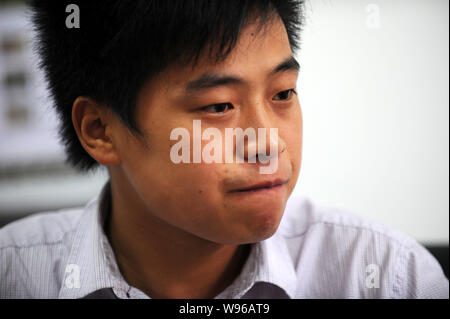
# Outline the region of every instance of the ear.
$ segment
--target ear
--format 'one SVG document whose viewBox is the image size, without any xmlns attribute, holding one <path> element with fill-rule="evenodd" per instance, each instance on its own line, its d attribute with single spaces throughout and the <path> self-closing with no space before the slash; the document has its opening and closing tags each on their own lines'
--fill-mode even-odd
<svg viewBox="0 0 450 319">
<path fill-rule="evenodd" d="M 72 113 L 72 121 L 78 137 L 84 149 L 96 160 L 101 164 L 107 166 L 117 165 L 120 164 L 120 158 L 113 142 L 113 138 L 112 133 L 115 122 L 110 113 L 102 106 L 90 98 L 84 97 L 79 97 L 73 102 Z"/>
</svg>

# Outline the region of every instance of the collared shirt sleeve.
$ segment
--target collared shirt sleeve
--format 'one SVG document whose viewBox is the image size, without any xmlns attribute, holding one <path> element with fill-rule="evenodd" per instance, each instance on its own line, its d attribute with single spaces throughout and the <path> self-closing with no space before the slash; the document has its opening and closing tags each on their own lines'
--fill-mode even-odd
<svg viewBox="0 0 450 319">
<path fill-rule="evenodd" d="M 449 283 L 436 259 L 420 244 L 414 239 L 368 220 L 336 209 L 316 205 L 307 198 L 290 201 L 278 231 L 271 237 L 253 245 L 248 259 L 236 280 L 215 298 L 397 298 L 449 298 Z M 109 209 L 99 202 L 107 202 L 105 193 L 88 203 L 85 208 L 36 215 L 12 223 L 0 229 L 0 298 L 150 298 L 143 292 L 127 283 L 120 272 L 113 251 L 103 230 L 103 225 Z"/>
<path fill-rule="evenodd" d="M 423 299 L 449 299 L 449 281 L 445 276 L 441 267 L 437 260 L 421 245 L 414 241 L 409 247 L 404 247 L 399 255 L 399 260 L 397 264 L 397 274 L 393 288 L 394 298 Z"/>
</svg>

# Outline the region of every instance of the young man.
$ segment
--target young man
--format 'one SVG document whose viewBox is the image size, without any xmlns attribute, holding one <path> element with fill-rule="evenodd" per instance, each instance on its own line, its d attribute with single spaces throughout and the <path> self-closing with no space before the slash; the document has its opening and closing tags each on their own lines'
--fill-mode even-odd
<svg viewBox="0 0 450 319">
<path fill-rule="evenodd" d="M 304 198 L 288 200 L 300 173 L 302 142 L 302 116 L 296 89 L 299 66 L 294 57 L 301 25 L 302 5 L 299 1 L 238 0 L 154 1 L 32 1 L 33 18 L 37 30 L 42 64 L 61 120 L 61 132 L 70 163 L 86 171 L 100 165 L 107 167 L 110 179 L 99 196 L 80 209 L 40 214 L 10 224 L 0 231 L 0 298 L 421 298 L 448 298 L 448 282 L 436 260 L 414 240 L 387 228 L 344 212 L 316 206 Z M 227 147 L 227 133 L 236 128 L 244 129 L 248 136 L 235 135 Z"/>
</svg>

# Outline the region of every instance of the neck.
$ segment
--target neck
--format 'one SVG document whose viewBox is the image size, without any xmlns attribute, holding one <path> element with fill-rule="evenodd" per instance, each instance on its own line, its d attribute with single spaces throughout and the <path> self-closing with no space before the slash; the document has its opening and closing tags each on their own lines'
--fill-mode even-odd
<svg viewBox="0 0 450 319">
<path fill-rule="evenodd" d="M 114 184 L 113 179 L 111 183 L 112 195 L 112 205 L 110 219 L 107 225 L 106 232 L 116 257 L 117 262 L 122 275 L 129 284 L 139 289 L 152 298 L 213 298 L 231 284 L 239 274 L 249 254 L 250 245 L 228 245 L 218 244 L 193 235 L 158 218 L 144 208 L 136 194 L 132 194 L 120 187 L 124 183 Z"/>
</svg>

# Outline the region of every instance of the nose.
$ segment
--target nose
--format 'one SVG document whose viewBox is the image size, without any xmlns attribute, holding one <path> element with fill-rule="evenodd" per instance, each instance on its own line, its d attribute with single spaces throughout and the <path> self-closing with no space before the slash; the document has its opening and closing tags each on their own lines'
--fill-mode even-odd
<svg viewBox="0 0 450 319">
<path fill-rule="evenodd" d="M 251 135 L 253 134 L 246 135 L 236 143 L 243 143 L 236 149 L 242 151 L 236 155 L 245 161 L 251 163 L 255 163 L 258 161 L 263 164 L 267 163 L 272 159 L 285 151 L 286 147 L 286 142 L 278 135 L 278 127 L 272 123 L 275 123 L 274 114 L 266 110 L 262 103 L 255 103 L 251 109 L 244 115 L 245 119 L 240 119 L 244 129 L 247 128 L 253 129 L 257 136 Z"/>
<path fill-rule="evenodd" d="M 239 153 L 238 156 L 249 163 L 255 163 L 258 161 L 264 164 L 268 162 L 273 158 L 284 152 L 286 148 L 286 142 L 278 135 L 278 128 L 274 127 L 259 127 L 254 129 L 257 136 L 249 135 L 244 136 L 238 143 L 243 145 L 238 145 L 237 149 Z"/>
</svg>

